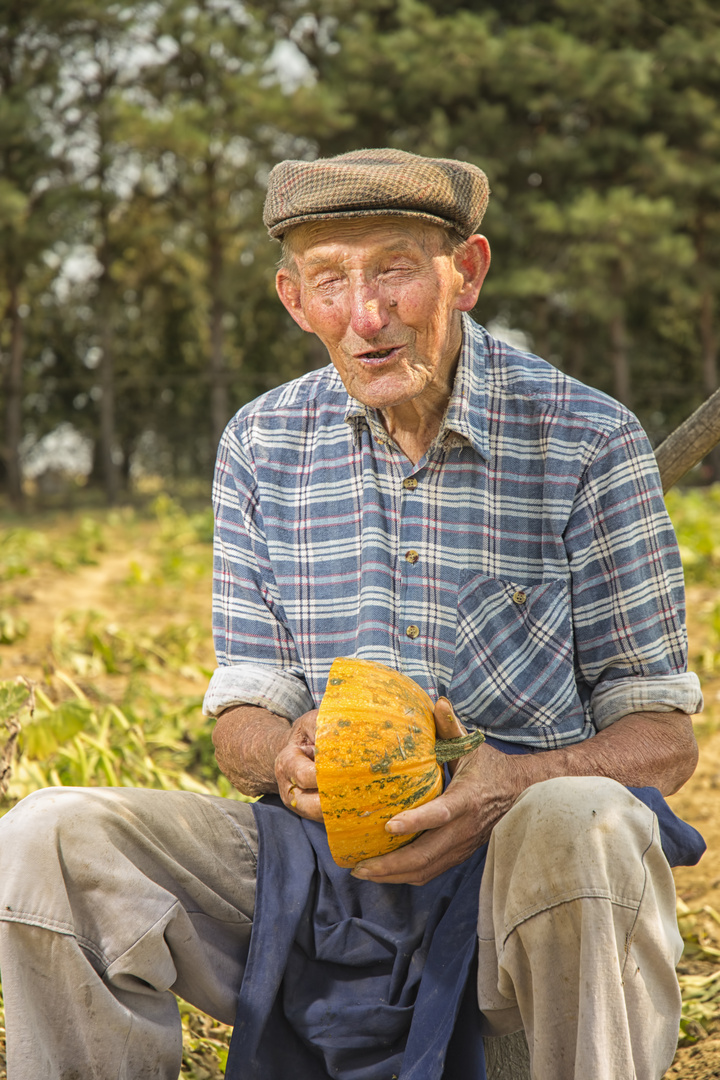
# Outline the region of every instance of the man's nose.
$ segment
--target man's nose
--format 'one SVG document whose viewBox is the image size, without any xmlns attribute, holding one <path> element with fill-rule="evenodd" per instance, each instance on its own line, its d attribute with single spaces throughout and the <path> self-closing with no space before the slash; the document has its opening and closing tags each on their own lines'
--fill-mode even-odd
<svg viewBox="0 0 720 1080">
<path fill-rule="evenodd" d="M 389 319 L 387 298 L 383 296 L 382 290 L 364 286 L 353 289 L 351 313 L 351 324 L 354 331 L 364 337 L 370 337 L 376 334 L 388 324 Z"/>
</svg>

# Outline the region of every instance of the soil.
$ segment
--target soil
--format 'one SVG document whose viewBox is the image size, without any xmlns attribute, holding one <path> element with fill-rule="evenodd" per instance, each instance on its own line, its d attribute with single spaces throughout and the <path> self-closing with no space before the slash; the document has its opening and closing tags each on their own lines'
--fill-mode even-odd
<svg viewBox="0 0 720 1080">
<path fill-rule="evenodd" d="M 202 666 L 212 670 L 215 664 L 210 628 L 211 618 L 211 586 L 209 576 L 188 586 L 185 581 L 164 581 L 157 575 L 156 526 L 153 521 L 137 521 L 129 538 L 126 532 L 112 542 L 110 549 L 97 555 L 97 562 L 64 572 L 47 563 L 40 563 L 28 577 L 19 577 L 0 583 L 0 611 L 6 610 L 29 626 L 26 635 L 11 644 L 0 644 L 0 679 L 9 679 L 20 673 L 37 682 L 44 682 L 53 670 L 52 641 L 55 630 L 64 620 L 81 613 L 92 612 L 125 629 L 138 628 L 151 636 L 175 619 L 183 623 L 194 621 L 207 628 L 207 639 L 197 659 Z M 204 692 L 206 680 L 201 684 L 197 677 L 188 679 L 174 670 L 170 676 L 173 694 L 195 694 Z M 117 677 L 92 674 L 92 686 L 110 696 L 117 695 Z M 157 690 L 162 691 L 162 674 L 150 679 Z M 144 579 L 153 582 L 149 588 L 141 584 Z"/>
<path fill-rule="evenodd" d="M 147 630 L 161 613 L 164 621 L 173 605 L 181 605 L 183 617 L 210 623 L 208 583 L 199 588 L 168 589 L 160 603 L 164 610 L 160 613 L 154 592 L 152 605 L 144 604 L 142 596 L 126 587 L 133 563 L 150 571 L 152 560 L 147 547 L 150 525 L 146 531 L 140 527 L 134 548 L 108 551 L 97 565 L 81 567 L 66 575 L 46 565 L 31 576 L 0 584 L 0 608 L 6 607 L 29 624 L 28 636 L 13 644 L 0 646 L 0 678 L 6 679 L 22 673 L 41 682 L 47 676 L 50 663 L 50 643 L 55 622 L 73 612 L 91 609 L 127 626 L 139 620 Z M 680 792 L 668 800 L 676 813 L 701 831 L 709 848 L 697 867 L 675 869 L 678 897 L 694 911 L 709 907 L 720 913 L 720 675 L 702 678 L 707 709 L 695 722 L 701 754 L 696 773 Z M 693 1027 L 696 1043 L 680 1047 L 665 1080 L 709 1080 L 720 1077 L 720 1018 Z M 701 616 L 717 598 L 717 594 L 705 587 L 688 588 L 688 604 L 691 666 L 697 670 L 699 653 L 705 645 L 705 627 Z M 684 958 L 679 972 L 690 974 L 710 974 L 720 968 L 720 956 L 715 960 L 690 956 Z M 702 913 L 698 918 L 702 940 L 720 950 L 720 923 Z M 211 647 L 208 639 L 207 667 L 214 667 Z M 198 693 L 198 684 L 193 684 L 189 692 Z M 0 1028 L 0 1060 L 3 1033 Z M 176 673 L 173 677 L 175 691 L 178 677 Z M 5 1072 L 0 1064 L 0 1080 Z"/>
</svg>

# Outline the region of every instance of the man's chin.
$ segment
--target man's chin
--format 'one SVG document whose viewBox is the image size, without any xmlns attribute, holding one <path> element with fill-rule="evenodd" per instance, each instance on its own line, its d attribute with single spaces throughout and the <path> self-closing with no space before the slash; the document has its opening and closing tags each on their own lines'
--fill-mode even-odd
<svg viewBox="0 0 720 1080">
<path fill-rule="evenodd" d="M 368 407 L 383 412 L 399 407 L 420 396 L 423 388 L 416 388 L 409 390 L 392 392 L 379 388 L 364 388 L 359 391 L 352 392 L 352 396 Z"/>
<path fill-rule="evenodd" d="M 368 407 L 383 411 L 405 404 L 421 395 L 426 387 L 426 380 L 419 378 L 414 379 L 391 370 L 385 371 L 381 369 L 375 372 L 365 370 L 350 381 L 345 383 L 346 388 L 352 396 Z"/>
</svg>

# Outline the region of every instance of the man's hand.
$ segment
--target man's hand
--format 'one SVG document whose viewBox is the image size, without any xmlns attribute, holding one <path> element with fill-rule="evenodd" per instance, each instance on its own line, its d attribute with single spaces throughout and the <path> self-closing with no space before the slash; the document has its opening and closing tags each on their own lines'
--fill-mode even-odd
<svg viewBox="0 0 720 1080">
<path fill-rule="evenodd" d="M 318 710 L 313 710 L 298 718 L 292 725 L 287 743 L 277 756 L 275 762 L 275 774 L 279 793 L 284 803 L 302 817 L 317 821 L 322 821 L 322 815 L 316 777 L 316 769 L 314 761 L 315 747 L 315 732 Z"/>
<path fill-rule="evenodd" d="M 396 851 L 361 863 L 351 873 L 359 879 L 385 883 L 424 884 L 444 871 L 468 858 L 475 850 L 489 839 L 493 826 L 504 815 L 527 784 L 521 765 L 524 756 L 510 757 L 484 744 L 464 757 L 449 764 L 454 777 L 443 794 L 422 806 L 396 814 L 386 825 L 386 830 L 396 835 L 422 833 L 415 841 Z M 435 707 L 435 719 L 438 738 L 447 739 L 464 734 L 465 730 L 455 718 L 449 701 L 441 697 Z"/>
<path fill-rule="evenodd" d="M 217 762 L 221 770 L 239 791 L 250 796 L 259 796 L 268 793 L 279 793 L 286 804 L 301 816 L 317 820 L 323 820 L 316 785 L 314 758 L 315 728 L 317 709 L 300 716 L 292 725 L 287 720 L 260 707 L 239 704 L 228 709 L 218 717 L 213 734 Z"/>
<path fill-rule="evenodd" d="M 690 717 L 676 711 L 630 713 L 593 737 L 562 749 L 509 756 L 484 744 L 458 762 L 451 783 L 440 797 L 415 809 L 398 814 L 387 823 L 386 830 L 403 835 L 425 830 L 414 842 L 394 852 L 360 864 L 351 872 L 358 878 L 380 882 L 422 884 L 470 856 L 477 847 L 488 840 L 495 823 L 508 811 L 521 792 L 534 783 L 562 776 L 606 776 L 626 786 L 655 786 L 664 795 L 675 793 L 692 774 L 698 758 Z M 434 709 L 439 737 L 452 737 L 460 732 L 451 730 L 447 704 Z"/>
</svg>

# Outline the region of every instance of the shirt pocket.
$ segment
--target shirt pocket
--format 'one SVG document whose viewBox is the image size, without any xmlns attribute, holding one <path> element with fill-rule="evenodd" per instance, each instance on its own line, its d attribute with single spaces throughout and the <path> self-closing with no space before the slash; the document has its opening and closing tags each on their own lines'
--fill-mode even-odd
<svg viewBox="0 0 720 1080">
<path fill-rule="evenodd" d="M 548 747 L 574 741 L 584 729 L 586 718 L 575 680 L 573 631 L 569 589 L 564 579 L 529 586 L 476 574 L 459 588 L 457 614 L 455 664 L 449 694 L 460 716 L 507 738 L 514 737 Z"/>
</svg>

